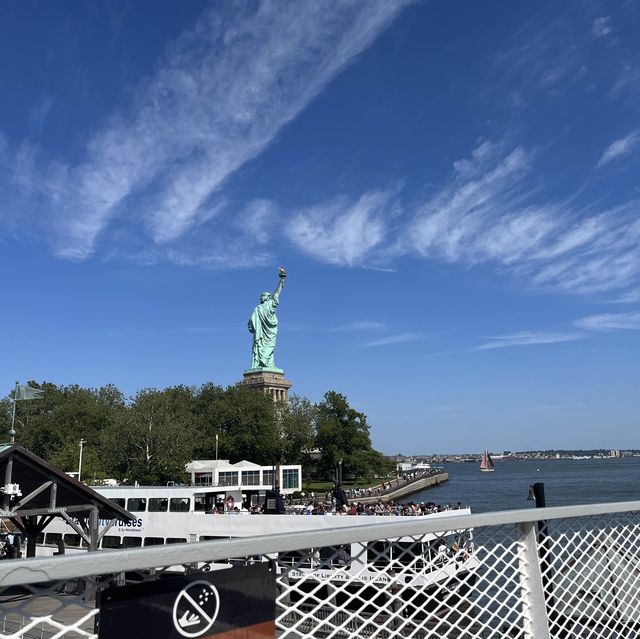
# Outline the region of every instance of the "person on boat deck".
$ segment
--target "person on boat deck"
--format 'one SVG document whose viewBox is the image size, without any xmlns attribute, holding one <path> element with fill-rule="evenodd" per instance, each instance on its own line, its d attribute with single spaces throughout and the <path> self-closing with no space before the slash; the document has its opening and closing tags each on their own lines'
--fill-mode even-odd
<svg viewBox="0 0 640 639">
<path fill-rule="evenodd" d="M 346 566 L 351 562 L 351 558 L 347 551 L 345 545 L 339 547 L 336 557 L 336 563 L 340 566 Z"/>
<path fill-rule="evenodd" d="M 445 540 L 442 538 L 437 541 L 437 552 L 436 561 L 444 563 L 448 557 L 449 553 L 449 550 Z"/>
</svg>

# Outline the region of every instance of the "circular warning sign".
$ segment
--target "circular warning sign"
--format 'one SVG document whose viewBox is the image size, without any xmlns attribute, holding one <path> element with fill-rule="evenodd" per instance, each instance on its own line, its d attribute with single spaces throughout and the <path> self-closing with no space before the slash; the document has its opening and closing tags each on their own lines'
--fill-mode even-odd
<svg viewBox="0 0 640 639">
<path fill-rule="evenodd" d="M 220 601 L 218 592 L 214 585 L 204 580 L 199 580 L 191 583 L 178 594 L 173 609 L 173 621 L 176 629 L 183 637 L 195 638 L 200 636 L 210 629 L 217 617 L 219 611 Z"/>
</svg>

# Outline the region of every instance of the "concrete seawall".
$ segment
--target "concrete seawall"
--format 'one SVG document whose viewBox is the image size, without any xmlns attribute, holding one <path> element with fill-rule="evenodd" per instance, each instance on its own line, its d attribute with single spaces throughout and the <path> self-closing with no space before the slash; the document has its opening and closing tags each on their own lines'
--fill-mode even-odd
<svg viewBox="0 0 640 639">
<path fill-rule="evenodd" d="M 444 472 L 437 474 L 411 481 L 383 494 L 369 497 L 352 498 L 350 501 L 367 504 L 376 503 L 380 500 L 385 503 L 390 501 L 394 501 L 422 491 L 431 487 L 437 486 L 441 483 L 448 481 L 449 477 L 448 472 Z"/>
</svg>

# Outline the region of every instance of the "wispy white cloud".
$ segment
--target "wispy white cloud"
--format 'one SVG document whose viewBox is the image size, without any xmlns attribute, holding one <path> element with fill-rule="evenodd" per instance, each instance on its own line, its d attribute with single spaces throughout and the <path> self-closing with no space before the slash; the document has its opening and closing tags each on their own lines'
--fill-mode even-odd
<svg viewBox="0 0 640 639">
<path fill-rule="evenodd" d="M 640 302 L 640 288 L 636 288 L 626 292 L 613 300 L 609 300 L 610 303 L 617 304 L 627 304 Z"/>
<path fill-rule="evenodd" d="M 273 226 L 277 220 L 277 211 L 273 202 L 266 200 L 255 200 L 248 203 L 246 207 L 240 213 L 236 221 L 236 224 L 240 231 L 253 239 L 255 243 L 262 246 L 268 243 L 271 238 L 271 231 Z"/>
<path fill-rule="evenodd" d="M 363 320 L 359 320 L 340 325 L 330 329 L 333 332 L 360 332 L 369 331 L 384 330 L 387 328 L 385 324 L 377 321 Z"/>
<path fill-rule="evenodd" d="M 475 151 L 471 160 L 455 162 L 453 180 L 432 198 L 418 205 L 405 235 L 401 240 L 399 250 L 414 249 L 424 256 L 437 257 L 450 261 L 456 261 L 465 257 L 472 261 L 482 261 L 482 253 L 501 253 L 505 250 L 512 253 L 496 234 L 483 235 L 483 245 L 477 243 L 478 234 L 487 228 L 487 222 L 495 216 L 495 210 L 502 210 L 505 218 L 496 222 L 515 231 L 518 221 L 508 218 L 510 205 L 518 202 L 522 193 L 519 177 L 529 169 L 530 157 L 523 149 L 517 148 L 504 157 L 497 160 L 495 150 L 488 155 L 484 150 L 479 156 Z M 527 224 L 523 217 L 522 223 Z"/>
<path fill-rule="evenodd" d="M 586 334 L 579 332 L 574 332 L 570 333 L 562 332 L 544 332 L 524 331 L 511 334 L 486 338 L 490 340 L 471 349 L 477 351 L 518 346 L 522 346 L 552 344 L 578 340 L 583 338 Z"/>
<path fill-rule="evenodd" d="M 424 334 L 415 332 L 405 332 L 402 333 L 390 335 L 368 342 L 362 345 L 363 348 L 367 348 L 400 344 L 418 341 L 424 339 Z"/>
<path fill-rule="evenodd" d="M 589 316 L 576 321 L 575 325 L 580 328 L 585 330 L 600 331 L 605 331 L 625 329 L 630 330 L 640 330 L 640 312 L 630 312 L 626 313 L 614 313 L 598 314 Z"/>
<path fill-rule="evenodd" d="M 589 59 L 589 41 L 593 39 L 590 34 L 576 27 L 576 7 L 566 4 L 549 14 L 544 11 L 532 12 L 530 19 L 523 22 L 519 28 L 505 42 L 495 57 L 495 67 L 488 80 L 487 84 L 496 95 L 510 94 L 512 98 L 510 102 L 511 107 L 521 107 L 527 105 L 539 93 L 554 94 L 564 91 L 574 82 L 584 77 Z M 496 87 L 504 90 L 495 92 Z"/>
<path fill-rule="evenodd" d="M 386 226 L 385 217 L 391 204 L 392 193 L 388 191 L 378 191 L 364 194 L 355 202 L 343 197 L 299 211 L 287 225 L 287 233 L 290 240 L 301 250 L 322 261 L 334 264 L 351 266 L 363 264 L 372 250 L 381 244 L 385 236 Z"/>
<path fill-rule="evenodd" d="M 484 142 L 469 160 L 455 162 L 450 181 L 428 198 L 405 212 L 409 222 L 394 246 L 393 255 L 417 254 L 425 258 L 472 265 L 487 263 L 507 269 L 514 275 L 528 279 L 534 286 L 585 294 L 622 289 L 634 283 L 640 274 L 640 202 L 632 201 L 616 209 L 600 211 L 583 210 L 572 201 L 544 201 L 536 187 L 534 155 L 520 147 L 508 151 L 498 144 L 488 146 Z"/>
<path fill-rule="evenodd" d="M 632 201 L 613 209 L 582 208 L 573 200 L 546 201 L 537 187 L 536 154 L 522 147 L 509 148 L 499 143 L 484 141 L 466 158 L 453 162 L 450 178 L 426 198 L 402 205 L 398 204 L 399 192 L 370 191 L 356 199 L 337 198 L 298 212 L 288 224 L 288 235 L 295 245 L 318 260 L 340 265 L 387 265 L 400 256 L 412 255 L 427 259 L 474 266 L 484 264 L 493 265 L 540 288 L 590 295 L 607 291 L 621 291 L 637 282 L 640 272 L 640 202 Z"/>
<path fill-rule="evenodd" d="M 587 406 L 579 403 L 572 404 L 543 404 L 533 407 L 532 412 L 542 414 L 571 417 L 582 416 L 587 412 Z"/>
<path fill-rule="evenodd" d="M 211 9 L 173 45 L 157 73 L 139 86 L 130 105 L 106 119 L 99 131 L 88 141 L 84 160 L 76 165 L 54 160 L 32 185 L 47 197 L 55 214 L 55 251 L 62 257 L 81 260 L 92 254 L 100 235 L 117 218 L 126 217 L 146 229 L 155 244 L 170 244 L 210 216 L 208 201 L 240 167 L 261 153 L 287 123 L 296 117 L 323 88 L 360 53 L 367 48 L 406 5 L 409 1 L 356 3 L 345 1 L 301 3 L 291 2 L 228 5 L 224 11 Z M 347 249 L 346 262 L 356 257 Z"/>
<path fill-rule="evenodd" d="M 605 37 L 612 33 L 613 29 L 610 16 L 601 16 L 594 19 L 592 23 L 592 32 L 595 37 L 600 38 Z"/>
<path fill-rule="evenodd" d="M 620 67 L 616 81 L 611 91 L 611 95 L 615 98 L 635 98 L 640 92 L 640 54 L 629 54 L 626 61 Z"/>
<path fill-rule="evenodd" d="M 640 138 L 640 132 L 634 131 L 626 136 L 613 142 L 606 148 L 596 166 L 600 167 L 619 157 L 630 154 L 636 146 Z"/>
</svg>

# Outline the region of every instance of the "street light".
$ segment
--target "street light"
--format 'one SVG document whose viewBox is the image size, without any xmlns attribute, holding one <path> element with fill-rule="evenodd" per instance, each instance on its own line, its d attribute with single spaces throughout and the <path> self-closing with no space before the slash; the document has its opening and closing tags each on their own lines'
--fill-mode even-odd
<svg viewBox="0 0 640 639">
<path fill-rule="evenodd" d="M 86 440 L 82 439 L 81 438 L 79 443 L 80 445 L 79 465 L 78 474 L 78 481 L 81 481 L 82 461 L 83 457 L 83 446 L 86 442 Z"/>
</svg>

